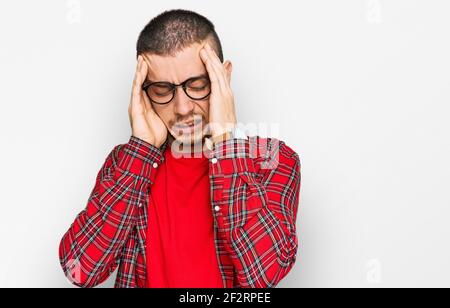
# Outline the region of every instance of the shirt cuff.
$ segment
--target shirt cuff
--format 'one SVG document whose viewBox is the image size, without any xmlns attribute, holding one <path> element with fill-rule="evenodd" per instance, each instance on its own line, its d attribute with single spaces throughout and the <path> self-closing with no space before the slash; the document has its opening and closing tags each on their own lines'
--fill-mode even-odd
<svg viewBox="0 0 450 308">
<path fill-rule="evenodd" d="M 157 169 L 163 160 L 163 149 L 166 143 L 160 148 L 157 147 L 145 141 L 134 136 L 131 136 L 128 143 L 123 147 L 123 154 L 121 158 L 118 162 L 118 167 L 125 171 L 144 178 L 149 179 L 153 184 L 156 174 L 155 169 Z"/>
</svg>

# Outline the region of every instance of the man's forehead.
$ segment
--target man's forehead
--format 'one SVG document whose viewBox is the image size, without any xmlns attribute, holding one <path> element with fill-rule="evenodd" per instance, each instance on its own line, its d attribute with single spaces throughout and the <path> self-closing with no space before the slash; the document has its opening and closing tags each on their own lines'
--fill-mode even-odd
<svg viewBox="0 0 450 308">
<path fill-rule="evenodd" d="M 150 81 L 165 81 L 174 83 L 181 82 L 190 78 L 203 75 L 207 75 L 207 70 L 200 56 L 199 52 L 201 48 L 197 44 L 178 52 L 175 56 L 163 56 L 152 54 L 143 54 L 149 68 L 147 78 Z"/>
</svg>

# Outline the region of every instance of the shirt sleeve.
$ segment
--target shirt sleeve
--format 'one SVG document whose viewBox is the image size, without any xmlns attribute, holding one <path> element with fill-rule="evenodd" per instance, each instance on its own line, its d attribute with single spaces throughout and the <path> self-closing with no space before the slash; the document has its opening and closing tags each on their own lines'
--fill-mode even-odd
<svg viewBox="0 0 450 308">
<path fill-rule="evenodd" d="M 81 287 L 93 287 L 105 281 L 116 268 L 121 252 L 134 225 L 137 214 L 147 190 L 155 178 L 155 170 L 161 162 L 162 155 L 161 150 L 142 140 L 132 136 L 127 144 L 117 145 L 107 157 L 96 178 L 95 185 L 90 195 L 85 209 L 79 213 L 75 220 L 60 242 L 59 255 L 61 266 L 68 279 L 74 284 Z"/>
<path fill-rule="evenodd" d="M 265 288 L 276 286 L 282 278 L 286 276 L 294 264 L 298 248 L 298 240 L 296 230 L 296 221 L 299 201 L 300 181 L 300 160 L 298 155 L 283 142 L 276 139 L 267 139 L 250 137 L 250 139 L 232 139 L 216 144 L 212 153 L 210 173 L 212 180 L 212 200 L 215 219 L 217 223 L 220 237 L 234 265 L 240 287 L 248 288 L 253 287 Z"/>
</svg>

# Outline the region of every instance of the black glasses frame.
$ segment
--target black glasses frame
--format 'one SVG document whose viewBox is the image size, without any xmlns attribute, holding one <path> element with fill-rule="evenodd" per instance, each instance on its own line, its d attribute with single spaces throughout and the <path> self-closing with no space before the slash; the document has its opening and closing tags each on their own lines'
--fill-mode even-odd
<svg viewBox="0 0 450 308">
<path fill-rule="evenodd" d="M 189 95 L 187 91 L 187 87 L 186 85 L 190 82 L 195 81 L 200 79 L 204 79 L 208 81 L 210 87 L 211 83 L 209 77 L 205 76 L 200 76 L 198 77 L 194 77 L 187 79 L 187 80 L 180 84 L 175 84 L 168 82 L 152 82 L 147 84 L 143 83 L 145 84 L 142 87 L 143 90 L 152 102 L 156 104 L 163 105 L 169 104 L 174 98 L 175 96 L 176 91 L 178 87 L 182 87 L 186 95 L 190 98 L 194 100 L 203 100 L 207 98 L 211 93 L 211 86 L 208 94 L 201 98 L 194 98 Z M 150 86 L 155 85 L 155 84 L 166 85 L 171 87 L 172 89 L 172 97 L 168 102 L 162 103 L 154 101 L 150 96 L 147 91 Z"/>
</svg>

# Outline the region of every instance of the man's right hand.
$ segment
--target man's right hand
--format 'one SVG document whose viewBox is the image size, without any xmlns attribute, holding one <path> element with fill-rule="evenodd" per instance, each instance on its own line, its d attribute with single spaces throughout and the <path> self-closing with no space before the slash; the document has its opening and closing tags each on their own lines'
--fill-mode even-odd
<svg viewBox="0 0 450 308">
<path fill-rule="evenodd" d="M 164 123 L 154 110 L 146 93 L 143 91 L 142 86 L 146 79 L 148 72 L 148 65 L 142 56 L 139 56 L 133 85 L 131 101 L 128 109 L 131 127 L 132 127 L 132 135 L 149 143 L 159 148 L 165 141 L 168 135 L 168 130 Z"/>
</svg>

